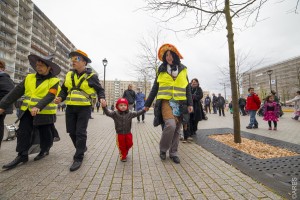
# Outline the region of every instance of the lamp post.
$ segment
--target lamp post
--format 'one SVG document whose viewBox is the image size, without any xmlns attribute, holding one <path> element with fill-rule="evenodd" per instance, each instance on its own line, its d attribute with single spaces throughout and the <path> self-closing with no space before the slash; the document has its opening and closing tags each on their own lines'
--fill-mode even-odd
<svg viewBox="0 0 300 200">
<path fill-rule="evenodd" d="M 107 59 L 105 57 L 102 61 L 104 68 L 104 91 L 105 89 L 105 79 L 106 71 L 106 67 L 108 63 Z"/>
<path fill-rule="evenodd" d="M 273 71 L 274 70 L 268 70 L 267 73 L 269 76 L 269 81 L 270 91 L 270 93 L 272 89 L 271 82 L 271 75 Z"/>
</svg>

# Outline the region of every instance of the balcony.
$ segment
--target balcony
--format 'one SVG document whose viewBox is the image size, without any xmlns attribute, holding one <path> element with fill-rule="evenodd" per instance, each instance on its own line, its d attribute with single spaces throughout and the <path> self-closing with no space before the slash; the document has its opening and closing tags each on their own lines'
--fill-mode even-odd
<svg viewBox="0 0 300 200">
<path fill-rule="evenodd" d="M 21 42 L 18 42 L 17 45 L 18 49 L 22 50 L 20 51 L 26 51 L 24 52 L 30 51 L 30 48 L 25 44 Z"/>
<path fill-rule="evenodd" d="M 18 28 L 20 29 L 18 30 L 26 34 L 31 34 L 29 28 L 25 27 L 23 24 L 19 24 Z"/>
<path fill-rule="evenodd" d="M 15 0 L 6 0 L 6 2 L 14 7 L 17 7 L 18 6 L 18 2 Z"/>
<path fill-rule="evenodd" d="M 31 48 L 37 51 L 43 55 L 48 55 L 48 53 L 44 50 L 35 44 L 33 42 L 31 45 Z"/>
<path fill-rule="evenodd" d="M 4 32 L 0 32 L 0 38 L 2 41 L 6 41 L 11 44 L 16 44 L 16 40 L 13 36 L 9 34 L 5 34 Z"/>
<path fill-rule="evenodd" d="M 1 28 L 1 30 L 5 30 L 4 31 L 14 35 L 18 33 L 17 32 L 16 28 L 15 28 L 10 25 L 3 22 L 0 22 Z"/>
<path fill-rule="evenodd" d="M 0 43 L 0 50 L 1 48 L 4 52 L 5 51 L 9 53 L 13 53 L 15 49 L 16 48 L 12 45 Z"/>
<path fill-rule="evenodd" d="M 2 11 L 0 11 L 1 15 L 1 20 L 8 23 L 14 25 L 12 26 L 17 26 L 17 21 L 16 18 L 17 20 L 16 16 L 15 19 L 9 15 Z"/>
<path fill-rule="evenodd" d="M 18 35 L 17 39 L 18 37 L 18 41 L 21 41 L 27 44 L 31 43 L 30 42 L 30 35 L 27 36 L 19 32 L 18 33 L 17 37 Z"/>
<path fill-rule="evenodd" d="M 23 0 L 19 0 L 20 5 L 26 9 L 29 10 L 33 10 L 32 6 L 31 8 L 32 4 L 33 3 L 30 4 L 27 2 Z"/>
<path fill-rule="evenodd" d="M 18 20 L 19 18 L 19 24 L 21 24 L 25 26 L 26 27 L 30 27 L 31 25 L 30 20 L 26 19 L 22 16 L 19 16 Z"/>
<path fill-rule="evenodd" d="M 25 60 L 29 58 L 27 58 L 28 54 L 29 53 L 26 53 L 22 52 L 18 50 L 16 51 L 17 55 L 16 53 L 18 59 L 19 57 L 21 60 Z"/>
<path fill-rule="evenodd" d="M 1 10 L 2 10 L 7 13 L 14 16 L 17 16 L 18 14 L 17 10 L 11 6 L 6 3 L 7 2 L 0 1 L 1 6 Z"/>
</svg>

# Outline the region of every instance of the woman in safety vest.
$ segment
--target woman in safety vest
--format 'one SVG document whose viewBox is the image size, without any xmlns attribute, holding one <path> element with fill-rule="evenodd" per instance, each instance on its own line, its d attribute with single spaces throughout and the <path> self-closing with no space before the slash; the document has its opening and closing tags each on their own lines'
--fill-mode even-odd
<svg viewBox="0 0 300 200">
<path fill-rule="evenodd" d="M 29 55 L 28 57 L 31 67 L 38 73 L 32 74 L 28 74 L 22 82 L 18 84 L 15 88 L 2 99 L 0 103 L 0 114 L 11 104 L 16 101 L 22 96 L 24 95 L 23 103 L 22 103 L 19 116 L 20 120 L 19 128 L 17 132 L 17 144 L 16 151 L 18 152 L 18 156 L 11 162 L 3 166 L 3 169 L 11 169 L 15 167 L 20 163 L 24 163 L 28 161 L 29 150 L 32 144 L 32 135 L 34 132 L 34 126 L 39 132 L 41 152 L 34 158 L 35 161 L 43 158 L 49 154 L 49 150 L 53 143 L 52 129 L 56 120 L 56 116 L 57 106 L 53 102 L 57 94 L 59 83 L 59 79 L 54 77 L 60 73 L 61 69 L 59 66 L 52 62 L 53 56 L 44 57 L 35 55 Z"/>
<path fill-rule="evenodd" d="M 180 129 L 183 122 L 187 125 L 189 113 L 193 112 L 193 105 L 191 93 L 191 88 L 189 87 L 189 83 L 187 75 L 187 68 L 179 60 L 183 58 L 175 46 L 168 44 L 163 44 L 158 51 L 158 58 L 163 62 L 158 69 L 155 81 L 148 98 L 145 103 L 145 109 L 147 112 L 156 96 L 157 99 L 155 105 L 155 116 L 162 119 L 156 120 L 163 126 L 163 130 L 159 146 L 160 150 L 160 157 L 162 160 L 166 160 L 166 153 L 169 149 L 169 155 L 175 164 L 179 164 L 180 160 L 177 154 L 179 142 Z M 154 122 L 156 126 L 159 124 Z"/>
</svg>

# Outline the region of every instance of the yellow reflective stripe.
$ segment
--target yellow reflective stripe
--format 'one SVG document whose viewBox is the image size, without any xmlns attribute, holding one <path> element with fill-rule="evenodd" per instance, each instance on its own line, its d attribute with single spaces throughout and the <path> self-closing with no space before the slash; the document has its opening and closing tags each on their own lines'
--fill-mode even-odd
<svg viewBox="0 0 300 200">
<path fill-rule="evenodd" d="M 186 95 L 184 94 L 176 93 L 172 95 L 175 97 L 186 97 Z"/>
<path fill-rule="evenodd" d="M 74 97 L 67 97 L 66 100 L 68 101 L 72 101 L 85 102 L 90 102 L 88 99 L 84 98 L 80 98 L 76 97 L 78 98 Z"/>
<path fill-rule="evenodd" d="M 163 95 L 168 96 L 172 96 L 172 92 L 158 92 L 157 95 Z"/>
<path fill-rule="evenodd" d="M 161 86 L 160 85 L 159 90 L 173 90 L 173 87 L 171 86 Z"/>
</svg>

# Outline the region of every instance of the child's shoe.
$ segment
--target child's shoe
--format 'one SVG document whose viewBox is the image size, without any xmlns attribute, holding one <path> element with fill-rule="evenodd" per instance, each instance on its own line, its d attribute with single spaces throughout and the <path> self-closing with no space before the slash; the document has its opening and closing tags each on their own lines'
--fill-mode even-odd
<svg viewBox="0 0 300 200">
<path fill-rule="evenodd" d="M 272 126 L 271 128 L 270 126 L 268 130 L 272 130 Z"/>
<path fill-rule="evenodd" d="M 274 127 L 273 130 L 277 130 L 277 127 Z"/>
<path fill-rule="evenodd" d="M 123 162 L 127 162 L 127 158 L 121 158 L 122 163 Z"/>
</svg>

